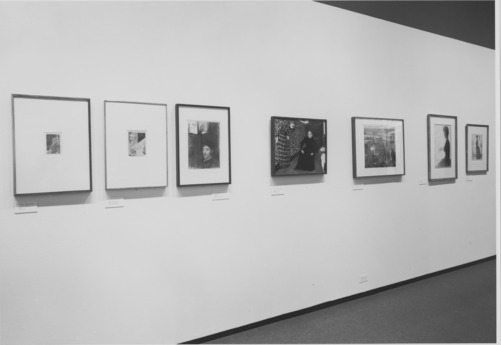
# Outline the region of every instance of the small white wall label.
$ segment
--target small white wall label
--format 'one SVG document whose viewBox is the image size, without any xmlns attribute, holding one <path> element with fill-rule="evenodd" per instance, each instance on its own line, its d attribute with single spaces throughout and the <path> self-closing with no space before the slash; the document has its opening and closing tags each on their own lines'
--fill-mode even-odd
<svg viewBox="0 0 501 345">
<path fill-rule="evenodd" d="M 29 202 L 22 202 L 18 203 L 14 210 L 15 214 L 35 213 L 39 212 L 38 211 L 38 206 L 36 201 L 33 201 Z"/>
<path fill-rule="evenodd" d="M 112 200 L 107 200 L 105 204 L 105 208 L 120 208 L 124 207 L 124 199 L 110 199 Z"/>
<path fill-rule="evenodd" d="M 418 185 L 428 185 L 428 179 L 426 178 L 421 178 L 418 183 L 420 184 Z"/>
<path fill-rule="evenodd" d="M 353 187 L 353 191 L 357 191 L 364 190 L 364 185 L 362 184 L 354 184 Z"/>
<path fill-rule="evenodd" d="M 213 193 L 212 196 L 212 200 L 214 201 L 225 200 L 229 200 L 230 198 L 230 193 Z"/>
<path fill-rule="evenodd" d="M 278 196 L 283 195 L 285 194 L 284 189 L 283 187 L 272 187 L 271 190 L 271 195 L 274 196 Z"/>
</svg>

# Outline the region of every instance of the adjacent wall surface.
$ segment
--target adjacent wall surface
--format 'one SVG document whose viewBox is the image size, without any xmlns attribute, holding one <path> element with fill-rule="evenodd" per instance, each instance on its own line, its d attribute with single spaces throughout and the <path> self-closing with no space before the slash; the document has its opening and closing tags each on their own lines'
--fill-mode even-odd
<svg viewBox="0 0 501 345">
<path fill-rule="evenodd" d="M 495 146 L 491 135 L 490 172 L 466 179 L 464 160 L 464 128 L 467 123 L 494 125 L 494 51 L 312 2 L 292 2 L 0 3 L 0 293 L 0 343 L 5 344 L 171 343 L 185 341 L 494 255 L 495 251 Z M 14 93 L 91 98 L 94 192 L 14 198 L 10 95 Z M 104 100 L 168 103 L 168 188 L 105 192 L 104 185 Z M 174 104 L 179 103 L 231 106 L 232 156 L 232 184 L 227 187 L 175 187 Z M 328 174 L 322 177 L 270 177 L 269 117 L 274 116 L 325 118 L 328 122 Z M 350 118 L 354 115 L 405 119 L 406 175 L 401 178 L 352 179 Z M 458 115 L 459 178 L 451 183 L 420 185 L 427 177 L 426 114 Z M 38 213 L 14 215 L 15 202 L 37 201 Z M 105 200 L 125 198 L 123 209 L 105 209 Z M 229 192 L 230 200 L 212 201 L 212 193 Z M 271 187 L 281 187 L 285 195 L 271 196 Z M 352 191 L 353 184 L 364 184 L 364 190 Z M 359 284 L 360 275 L 368 275 L 368 283 Z"/>
</svg>

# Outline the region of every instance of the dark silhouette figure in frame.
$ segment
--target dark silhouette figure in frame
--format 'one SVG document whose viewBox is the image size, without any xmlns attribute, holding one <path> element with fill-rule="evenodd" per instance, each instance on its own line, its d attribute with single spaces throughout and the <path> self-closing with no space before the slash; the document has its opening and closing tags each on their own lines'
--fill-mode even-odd
<svg viewBox="0 0 501 345">
<path fill-rule="evenodd" d="M 443 151 L 443 158 L 439 160 L 437 164 L 436 163 L 436 168 L 447 168 L 451 167 L 450 148 L 450 142 L 449 140 L 450 130 L 448 125 L 439 125 L 443 127 L 442 128 L 444 140 L 444 144 L 443 147 L 439 147 L 438 151 L 441 152 Z"/>
<path fill-rule="evenodd" d="M 475 160 L 481 160 L 483 156 L 482 153 L 482 136 L 480 135 L 473 135 L 474 141 L 474 149 L 472 159 Z"/>
</svg>

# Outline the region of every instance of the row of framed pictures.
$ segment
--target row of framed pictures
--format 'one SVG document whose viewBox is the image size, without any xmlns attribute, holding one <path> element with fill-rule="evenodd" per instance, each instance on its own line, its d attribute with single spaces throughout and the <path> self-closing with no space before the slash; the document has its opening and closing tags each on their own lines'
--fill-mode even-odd
<svg viewBox="0 0 501 345">
<path fill-rule="evenodd" d="M 85 191 L 92 191 L 90 99 L 83 98 L 51 97 L 14 94 L 12 98 L 14 143 L 14 195 Z M 167 187 L 167 104 L 105 101 L 105 179 L 106 189 Z M 177 161 L 177 186 L 231 183 L 230 125 L 230 108 L 225 107 L 176 104 Z"/>
<path fill-rule="evenodd" d="M 404 127 L 403 120 L 385 119 L 352 118 L 354 160 L 353 161 L 354 177 L 384 176 L 391 175 L 405 175 Z M 427 120 L 428 175 L 429 181 L 456 179 L 458 167 L 457 132 L 457 117 L 441 115 L 428 115 Z M 488 126 L 467 124 L 465 128 L 466 132 L 466 174 L 488 172 Z"/>
<path fill-rule="evenodd" d="M 327 170 L 327 125 L 326 120 L 272 117 L 271 131 L 272 135 L 272 176 L 278 176 L 304 174 L 325 174 Z M 360 117 L 352 117 L 352 150 L 353 178 L 392 176 L 400 176 L 405 174 L 404 120 Z M 428 179 L 432 181 L 453 179 L 457 178 L 458 165 L 457 134 L 457 116 L 428 115 L 427 119 L 428 145 Z M 474 125 L 468 124 L 466 128 L 466 170 L 467 174 L 488 172 L 488 125 Z"/>
<path fill-rule="evenodd" d="M 405 175 L 404 121 L 399 119 L 382 119 L 353 117 L 352 122 L 353 169 L 353 176 L 356 178 L 360 177 Z M 429 181 L 456 179 L 458 171 L 457 122 L 457 116 L 435 115 L 429 114 L 427 118 L 428 177 Z M 469 124 L 465 126 L 466 162 L 466 174 L 484 173 L 488 171 L 488 142 L 489 126 Z"/>
<path fill-rule="evenodd" d="M 19 195 L 92 190 L 90 99 L 24 95 L 12 94 L 14 165 L 14 194 Z M 167 187 L 167 104 L 105 101 L 105 133 L 106 189 Z M 230 107 L 176 104 L 176 136 L 177 186 L 188 186 L 231 183 Z M 283 117 L 271 117 L 271 176 L 281 176 L 327 174 L 327 120 Z M 404 120 L 388 119 L 353 117 L 352 122 L 353 178 L 405 175 Z M 452 116 L 428 115 L 428 154 L 429 180 L 457 179 L 457 118 Z M 488 171 L 488 125 L 466 125 L 466 161 L 467 173 L 484 172 Z"/>
</svg>

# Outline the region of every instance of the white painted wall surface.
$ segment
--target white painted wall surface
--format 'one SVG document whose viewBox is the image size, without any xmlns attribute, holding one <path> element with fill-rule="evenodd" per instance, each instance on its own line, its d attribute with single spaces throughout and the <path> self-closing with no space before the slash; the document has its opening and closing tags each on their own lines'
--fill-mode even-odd
<svg viewBox="0 0 501 345">
<path fill-rule="evenodd" d="M 300 2 L 0 3 L 0 302 L 1 344 L 171 343 L 185 341 L 487 257 L 495 254 L 495 125 L 494 51 L 320 4 L 306 1 Z M 38 213 L 14 215 L 11 100 L 11 93 L 92 98 L 93 193 L 23 197 L 16 201 L 38 201 Z M 104 188 L 104 100 L 168 103 L 169 187 L 162 189 L 106 192 Z M 231 106 L 232 154 L 232 184 L 228 187 L 198 187 L 179 189 L 175 186 L 175 103 Z M 352 191 L 350 118 L 355 115 L 405 119 L 406 175 L 400 179 L 390 178 L 365 179 L 363 191 Z M 329 173 L 323 177 L 270 177 L 269 117 L 274 116 L 327 118 Z M 426 114 L 458 115 L 459 178 L 453 183 L 422 186 L 418 180 L 427 178 Z M 467 122 L 491 125 L 490 172 L 466 182 L 464 159 L 464 129 Z M 126 198 L 123 209 L 104 209 L 106 199 Z M 229 192 L 231 200 L 211 201 L 212 192 Z M 285 196 L 270 196 L 272 186 L 282 186 Z M 359 284 L 361 274 L 368 275 L 369 283 Z"/>
</svg>

